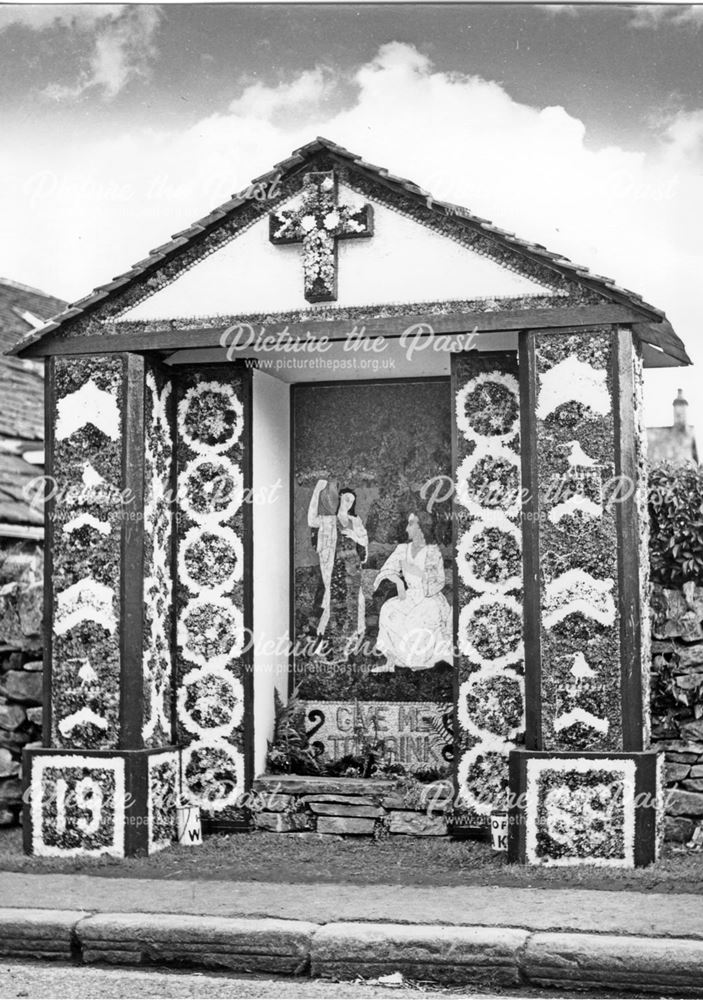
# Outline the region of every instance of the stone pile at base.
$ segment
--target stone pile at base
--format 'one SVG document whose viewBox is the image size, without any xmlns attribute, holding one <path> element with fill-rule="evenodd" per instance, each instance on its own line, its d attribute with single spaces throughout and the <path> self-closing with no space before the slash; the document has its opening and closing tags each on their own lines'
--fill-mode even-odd
<svg viewBox="0 0 703 1000">
<path fill-rule="evenodd" d="M 311 838 L 329 836 L 366 836 L 380 838 L 391 836 L 448 836 L 453 797 L 452 781 L 438 781 L 422 786 L 401 781 L 332 777 L 269 775 L 257 778 L 253 784 L 254 824 L 257 830 L 281 833 L 308 833 Z"/>
</svg>

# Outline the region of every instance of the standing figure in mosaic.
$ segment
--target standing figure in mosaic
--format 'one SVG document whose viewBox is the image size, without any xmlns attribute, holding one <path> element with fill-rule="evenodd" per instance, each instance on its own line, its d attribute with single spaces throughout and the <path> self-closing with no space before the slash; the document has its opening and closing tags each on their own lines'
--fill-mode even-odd
<svg viewBox="0 0 703 1000">
<path fill-rule="evenodd" d="M 452 661 L 450 606 L 442 592 L 445 585 L 443 558 L 439 547 L 432 543 L 432 522 L 429 514 L 421 510 L 419 514 L 410 513 L 407 525 L 408 542 L 398 545 L 381 568 L 374 582 L 374 591 L 385 578 L 396 584 L 398 595 L 389 599 L 381 607 L 377 645 L 377 650 L 386 657 L 385 662 L 373 668 L 372 672 L 389 672 L 399 666 L 417 670 L 430 668 L 440 661 Z"/>
<path fill-rule="evenodd" d="M 318 480 L 311 499 L 308 511 L 308 525 L 318 532 L 315 543 L 320 565 L 320 579 L 315 600 L 316 609 L 321 612 L 317 627 L 317 636 L 326 636 L 325 651 L 349 656 L 360 642 L 366 629 L 366 612 L 362 584 L 361 568 L 368 555 L 368 537 L 366 529 L 356 513 L 356 493 L 347 487 L 338 492 L 335 481 Z M 330 516 L 329 511 L 334 501 L 336 497 L 335 512 Z"/>
<path fill-rule="evenodd" d="M 307 522 L 312 531 L 312 541 L 318 555 L 321 580 L 316 593 L 315 610 L 321 612 L 317 624 L 317 636 L 324 636 L 330 617 L 331 583 L 337 537 L 337 511 L 340 503 L 336 480 L 319 479 L 315 485 L 308 509 Z"/>
</svg>

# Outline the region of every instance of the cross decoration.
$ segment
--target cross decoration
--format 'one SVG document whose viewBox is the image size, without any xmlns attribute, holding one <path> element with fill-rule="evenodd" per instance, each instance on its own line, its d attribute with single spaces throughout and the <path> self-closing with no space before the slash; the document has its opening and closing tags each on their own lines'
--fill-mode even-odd
<svg viewBox="0 0 703 1000">
<path fill-rule="evenodd" d="M 337 240 L 342 239 L 369 237 L 373 234 L 373 207 L 367 204 L 358 209 L 338 204 L 337 180 L 334 171 L 308 173 L 304 175 L 302 206 L 295 209 L 281 209 L 270 214 L 270 241 L 277 245 L 303 243 L 304 298 L 309 302 L 335 301 L 337 297 Z"/>
</svg>

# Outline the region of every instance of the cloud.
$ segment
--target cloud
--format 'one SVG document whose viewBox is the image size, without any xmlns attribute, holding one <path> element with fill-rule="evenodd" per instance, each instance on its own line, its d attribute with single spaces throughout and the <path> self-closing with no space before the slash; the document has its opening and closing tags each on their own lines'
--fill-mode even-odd
<svg viewBox="0 0 703 1000">
<path fill-rule="evenodd" d="M 275 86 L 249 82 L 238 94 L 223 97 L 222 110 L 188 126 L 129 127 L 42 146 L 40 136 L 31 148 L 0 146 L 0 171 L 5 179 L 0 198 L 7 250 L 0 247 L 0 272 L 74 300 L 129 267 L 153 248 L 245 187 L 251 179 L 317 135 L 326 136 L 394 174 L 410 178 L 440 198 L 467 206 L 473 212 L 634 289 L 667 313 L 694 356 L 703 364 L 703 349 L 699 348 L 701 249 L 695 221 L 703 212 L 703 109 L 676 114 L 658 122 L 650 144 L 638 150 L 595 144 L 585 123 L 559 106 L 535 107 L 515 99 L 500 84 L 475 75 L 440 71 L 424 53 L 409 45 L 393 41 L 380 47 L 373 58 L 342 75 L 315 66 Z M 665 401 L 649 423 L 666 424 L 678 383 L 696 400 L 695 373 L 653 374 Z M 698 422 L 703 429 L 703 407 Z"/>
<path fill-rule="evenodd" d="M 0 33 L 12 26 L 41 31 L 62 26 L 80 30 L 91 30 L 100 22 L 118 16 L 126 9 L 124 4 L 108 5 L 73 4 L 69 5 L 53 4 L 42 5 L 38 4 L 12 4 L 0 6 Z"/>
<path fill-rule="evenodd" d="M 303 111 L 312 112 L 318 110 L 319 106 L 334 89 L 331 71 L 318 67 L 312 70 L 305 71 L 289 82 L 283 82 L 276 86 L 268 86 L 258 82 L 247 86 L 240 97 L 230 103 L 229 110 L 232 114 L 243 117 L 252 116 L 270 120 L 278 113 L 290 111 Z"/>
<path fill-rule="evenodd" d="M 76 79 L 66 83 L 54 81 L 46 86 L 41 93 L 44 97 L 57 101 L 75 100 L 88 91 L 96 91 L 106 100 L 114 98 L 132 79 L 148 77 L 151 64 L 156 55 L 155 36 L 161 20 L 161 8 L 151 5 L 85 5 L 54 6 L 0 7 L 0 32 L 13 28 L 44 32 L 60 29 L 68 29 L 74 38 L 87 48 L 82 67 Z"/>
<path fill-rule="evenodd" d="M 703 27 L 703 6 L 671 4 L 637 5 L 630 9 L 631 15 L 629 22 L 630 26 L 639 29 L 655 29 L 662 26 L 689 27 L 699 28 Z"/>
<path fill-rule="evenodd" d="M 544 14 L 556 16 L 561 15 L 566 15 L 574 17 L 578 16 L 583 5 L 578 6 L 574 4 L 564 4 L 557 3 L 553 4 L 536 4 L 533 6 Z"/>
</svg>

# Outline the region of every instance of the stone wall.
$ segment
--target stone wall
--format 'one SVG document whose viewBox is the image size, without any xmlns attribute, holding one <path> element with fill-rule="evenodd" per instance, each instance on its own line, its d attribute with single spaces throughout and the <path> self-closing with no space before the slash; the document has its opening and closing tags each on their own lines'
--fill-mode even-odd
<svg viewBox="0 0 703 1000">
<path fill-rule="evenodd" d="M 411 779 L 394 780 L 271 775 L 255 779 L 251 800 L 255 829 L 269 832 L 306 834 L 312 837 L 337 836 L 367 836 L 379 839 L 392 836 L 447 836 L 453 797 L 452 782 L 445 780 L 422 784 Z"/>
<path fill-rule="evenodd" d="M 0 549 L 0 827 L 18 823 L 21 804 L 21 753 L 25 746 L 41 747 L 42 703 L 42 628 L 43 562 L 41 547 L 32 545 L 14 545 Z"/>
<path fill-rule="evenodd" d="M 703 588 L 690 583 L 679 589 L 666 589 L 658 585 L 653 585 L 651 598 L 652 616 L 652 746 L 666 751 L 666 839 L 703 848 Z"/>
</svg>

